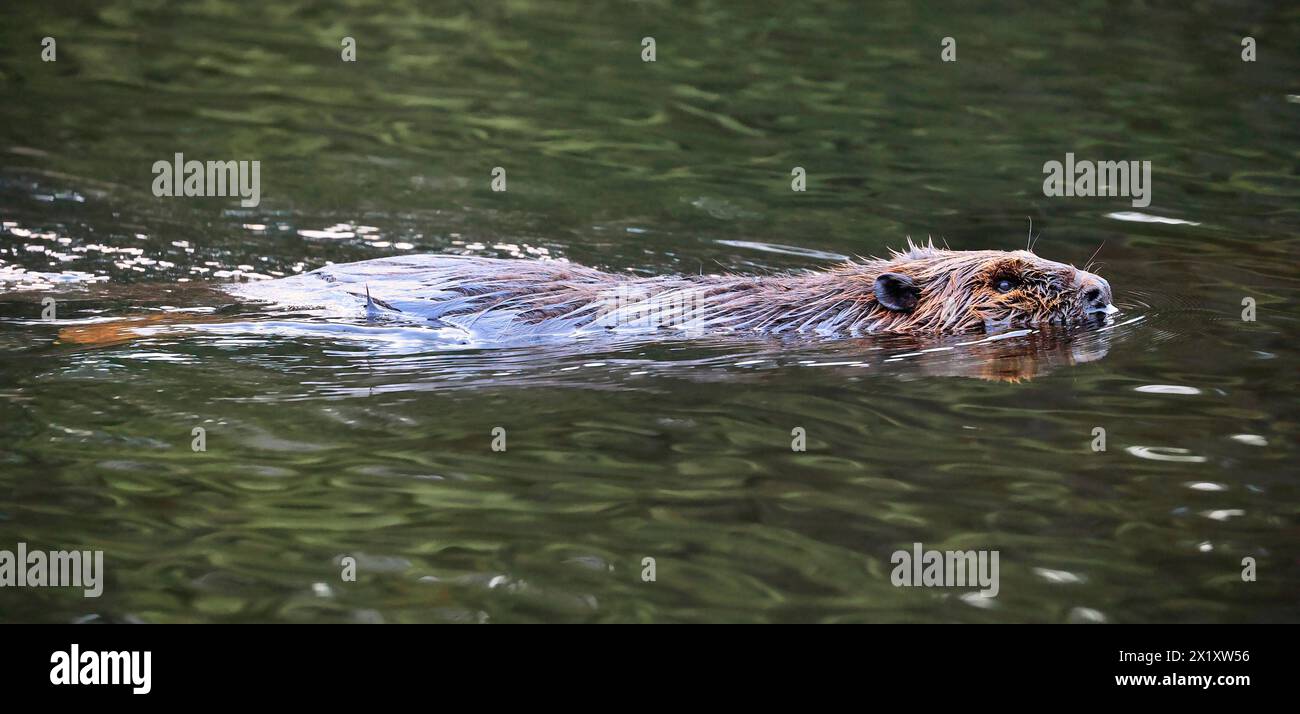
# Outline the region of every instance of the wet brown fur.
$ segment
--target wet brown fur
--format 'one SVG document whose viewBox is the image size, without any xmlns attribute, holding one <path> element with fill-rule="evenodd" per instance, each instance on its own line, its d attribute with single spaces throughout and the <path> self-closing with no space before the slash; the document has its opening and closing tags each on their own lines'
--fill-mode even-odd
<svg viewBox="0 0 1300 714">
<path fill-rule="evenodd" d="M 993 326 L 1076 323 L 1086 319 L 1083 287 L 1106 283 L 1069 265 L 1045 260 L 1027 251 L 954 251 L 909 242 L 906 250 L 891 252 L 889 257 L 842 264 L 825 271 L 763 276 L 711 275 L 640 278 L 611 274 L 563 262 L 516 261 L 440 255 L 436 267 L 418 263 L 396 269 L 415 271 L 445 308 L 435 308 L 437 318 L 469 328 L 495 318 L 505 334 L 554 331 L 573 328 L 634 326 L 673 327 L 690 330 L 728 330 L 767 333 L 810 332 L 825 334 L 910 333 L 960 333 Z M 891 311 L 877 301 L 875 281 L 883 272 L 907 276 L 919 290 L 914 309 Z M 1014 280 L 1016 288 L 1003 294 L 993 287 L 1004 277 Z M 376 295 L 383 295 L 382 284 L 371 280 Z"/>
</svg>

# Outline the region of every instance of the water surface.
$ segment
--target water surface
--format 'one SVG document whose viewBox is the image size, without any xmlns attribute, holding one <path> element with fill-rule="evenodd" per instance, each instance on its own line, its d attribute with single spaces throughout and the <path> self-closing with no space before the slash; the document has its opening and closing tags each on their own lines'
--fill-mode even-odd
<svg viewBox="0 0 1300 714">
<path fill-rule="evenodd" d="M 9 4 L 0 27 L 0 548 L 103 548 L 108 579 L 97 601 L 67 589 L 0 589 L 3 621 L 970 622 L 1294 621 L 1300 613 L 1296 478 L 1300 188 L 1300 16 L 1275 3 L 1151 3 L 1139 10 L 1083 0 L 1063 9 L 882 2 L 869 11 L 847 3 L 286 2 L 212 3 Z M 1024 248 L 1032 223 L 1039 255 L 1083 266 L 1094 253 L 1124 312 L 1104 328 L 921 340 L 597 339 L 550 345 L 495 347 L 442 345 L 416 327 L 263 313 L 212 299 L 214 283 L 290 275 L 334 262 L 416 252 L 561 259 L 633 274 L 814 269 L 928 236 L 957 249 Z M 999 550 L 1002 586 L 995 601 L 962 596 L 969 591 L 892 587 L 890 555 L 919 541 L 929 548 Z M 151 164 L 180 152 L 188 158 L 261 160 L 262 202 L 153 197 Z M 1043 197 L 1043 163 L 1065 156 L 1153 162 L 1153 200 Z M 108 324 L 149 327 L 129 340 L 76 341 L 74 332 Z M 341 37 L 356 38 L 358 62 L 340 62 Z M 958 61 L 939 62 L 942 37 L 957 39 Z M 1258 62 L 1241 61 L 1241 37 L 1257 38 Z M 39 61 L 43 36 L 57 38 L 57 62 Z M 790 191 L 792 167 L 807 170 L 807 192 Z M 644 36 L 657 38 L 657 62 L 640 60 Z M 489 189 L 495 166 L 507 169 L 508 191 Z M 58 321 L 42 321 L 42 297 L 55 297 Z M 342 558 L 357 559 L 357 582 L 340 578 Z M 1242 558 L 1256 559 L 1257 580 L 1242 582 Z M 206 430 L 206 452 L 191 450 L 194 428 Z M 643 582 L 643 558 L 655 558 L 656 581 Z M 806 433 L 806 451 L 791 450 L 794 429 Z"/>
</svg>

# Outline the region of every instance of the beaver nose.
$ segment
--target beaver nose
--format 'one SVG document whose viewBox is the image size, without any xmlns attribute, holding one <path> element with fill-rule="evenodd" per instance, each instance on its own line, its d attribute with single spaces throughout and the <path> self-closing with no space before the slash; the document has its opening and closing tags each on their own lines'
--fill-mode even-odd
<svg viewBox="0 0 1300 714">
<path fill-rule="evenodd" d="M 1107 281 L 1099 276 L 1083 271 L 1079 271 L 1079 290 L 1084 303 L 1084 311 L 1089 314 L 1096 313 L 1108 315 L 1119 311 L 1112 303 L 1113 297 L 1111 287 Z"/>
</svg>

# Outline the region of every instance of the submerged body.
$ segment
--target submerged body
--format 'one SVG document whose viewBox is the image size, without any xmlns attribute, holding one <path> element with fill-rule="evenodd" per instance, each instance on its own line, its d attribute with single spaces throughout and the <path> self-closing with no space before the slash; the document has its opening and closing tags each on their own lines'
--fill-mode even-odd
<svg viewBox="0 0 1300 714">
<path fill-rule="evenodd" d="M 1094 274 L 1023 251 L 953 251 L 912 245 L 888 258 L 846 263 L 823 271 L 761 276 L 721 275 L 638 277 L 613 274 L 560 261 L 511 260 L 465 256 L 421 255 L 384 258 L 331 266 L 290 278 L 226 286 L 233 295 L 286 309 L 365 310 L 370 317 L 429 321 L 433 326 L 460 330 L 481 339 L 507 339 L 611 329 L 671 329 L 692 332 L 800 333 L 853 336 L 877 333 L 929 334 L 958 333 L 1005 327 L 1077 324 L 1116 312 L 1109 283 Z"/>
</svg>

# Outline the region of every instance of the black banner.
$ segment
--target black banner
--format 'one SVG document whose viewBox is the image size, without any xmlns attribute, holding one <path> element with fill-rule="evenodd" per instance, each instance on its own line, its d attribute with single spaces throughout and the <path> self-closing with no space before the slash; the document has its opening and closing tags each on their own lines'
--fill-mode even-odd
<svg viewBox="0 0 1300 714">
<path fill-rule="evenodd" d="M 30 695 L 43 702 L 116 698 L 125 702 L 245 702 L 251 691 L 329 703 L 399 695 L 436 700 L 470 691 L 524 694 L 533 682 L 551 699 L 559 687 L 626 686 L 629 696 L 700 686 L 733 690 L 739 696 L 789 689 L 880 691 L 924 701 L 1008 702 L 1019 701 L 1184 701 L 1227 697 L 1240 702 L 1287 692 L 1294 681 L 1294 658 L 1280 642 L 1283 628 L 1202 626 L 1073 627 L 1056 626 L 867 626 L 834 628 L 732 627 L 707 633 L 680 628 L 591 628 L 558 636 L 554 627 L 515 628 L 237 625 L 233 626 L 5 626 L 0 662 L 5 693 Z"/>
</svg>

